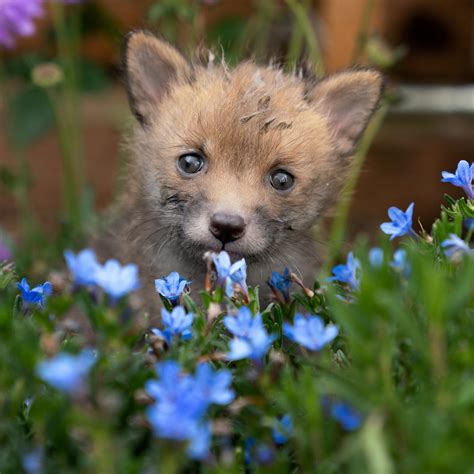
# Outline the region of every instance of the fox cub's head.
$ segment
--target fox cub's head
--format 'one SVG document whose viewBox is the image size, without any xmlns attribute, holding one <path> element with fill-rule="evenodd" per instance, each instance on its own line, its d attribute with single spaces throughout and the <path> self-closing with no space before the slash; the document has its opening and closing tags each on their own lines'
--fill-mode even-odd
<svg viewBox="0 0 474 474">
<path fill-rule="evenodd" d="M 256 261 L 268 256 L 311 227 L 335 197 L 344 178 L 349 158 L 379 101 L 383 82 L 379 73 L 372 70 L 342 72 L 317 82 L 283 72 L 274 66 L 260 67 L 252 62 L 244 62 L 231 70 L 224 64 L 191 64 L 171 45 L 146 32 L 138 31 L 127 36 L 124 58 L 127 86 L 132 109 L 139 123 L 134 139 L 136 191 L 148 213 L 146 218 L 156 223 L 155 241 L 175 240 L 184 254 L 201 260 L 203 251 L 224 249 L 232 254 Z"/>
</svg>

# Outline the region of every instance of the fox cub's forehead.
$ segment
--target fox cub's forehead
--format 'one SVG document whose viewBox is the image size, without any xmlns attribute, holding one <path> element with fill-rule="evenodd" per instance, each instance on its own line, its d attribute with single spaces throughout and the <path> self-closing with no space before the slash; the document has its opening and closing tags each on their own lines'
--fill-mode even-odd
<svg viewBox="0 0 474 474">
<path fill-rule="evenodd" d="M 162 106 L 163 110 L 156 125 L 162 129 L 164 121 L 169 121 L 171 128 L 166 132 L 170 135 L 195 142 L 204 141 L 212 140 L 214 147 L 234 146 L 245 150 L 258 148 L 261 154 L 271 150 L 286 153 L 287 148 L 307 147 L 311 141 L 322 145 L 325 126 L 323 119 L 308 103 L 305 98 L 305 84 L 303 80 L 272 67 L 259 67 L 252 63 L 243 63 L 231 71 L 221 66 L 197 69 L 193 81 L 186 84 L 178 84 L 173 88 Z"/>
<path fill-rule="evenodd" d="M 284 120 L 289 120 L 303 110 L 308 110 L 308 106 L 304 98 L 304 85 L 302 81 L 277 69 L 271 68 L 262 68 L 250 63 L 243 63 L 231 71 L 223 67 L 202 68 L 196 71 L 195 80 L 187 85 L 177 86 L 171 95 L 170 99 L 178 100 L 184 103 L 196 112 L 212 114 L 220 120 L 225 119 L 234 121 L 240 124 L 263 122 L 266 130 L 276 127 L 283 128 L 289 128 L 289 123 Z M 192 102 L 186 102 L 192 97 Z"/>
</svg>

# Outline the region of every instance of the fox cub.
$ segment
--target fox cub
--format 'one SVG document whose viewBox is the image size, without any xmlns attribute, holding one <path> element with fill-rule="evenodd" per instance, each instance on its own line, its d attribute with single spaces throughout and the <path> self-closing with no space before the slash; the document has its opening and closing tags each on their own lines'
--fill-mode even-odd
<svg viewBox="0 0 474 474">
<path fill-rule="evenodd" d="M 127 36 L 124 51 L 124 69 L 129 100 L 137 122 L 129 146 L 132 157 L 128 167 L 126 186 L 116 217 L 109 227 L 106 250 L 101 253 L 120 256 L 124 262 L 138 263 L 142 282 L 151 292 L 154 279 L 175 271 L 192 280 L 195 291 L 203 281 L 206 268 L 203 258 L 205 252 L 225 249 L 233 260 L 245 258 L 248 265 L 248 283 L 264 290 L 271 271 L 281 271 L 287 266 L 310 283 L 322 258 L 312 236 L 312 227 L 337 198 L 357 142 L 379 102 L 383 84 L 382 76 L 375 70 L 349 70 L 315 81 L 300 74 L 288 74 L 273 66 L 259 66 L 250 60 L 230 69 L 223 63 L 196 64 L 188 61 L 174 47 L 145 31 L 134 31 Z"/>
</svg>

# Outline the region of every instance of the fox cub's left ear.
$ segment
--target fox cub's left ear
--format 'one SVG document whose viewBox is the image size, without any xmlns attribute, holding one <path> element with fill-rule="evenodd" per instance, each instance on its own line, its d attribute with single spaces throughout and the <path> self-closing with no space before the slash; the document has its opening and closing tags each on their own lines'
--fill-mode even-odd
<svg viewBox="0 0 474 474">
<path fill-rule="evenodd" d="M 330 132 L 333 136 L 337 151 L 340 156 L 349 156 L 354 153 L 357 143 L 379 103 L 382 94 L 384 83 L 383 76 L 377 70 L 357 70 L 338 73 L 328 77 L 315 85 L 309 93 L 308 98 L 327 119 Z"/>
<path fill-rule="evenodd" d="M 141 124 L 147 124 L 158 107 L 163 96 L 169 90 L 173 83 L 191 81 L 192 69 L 190 65 L 180 52 L 170 44 L 158 38 L 148 31 L 138 30 L 130 33 L 126 36 L 123 49 L 123 64 L 131 109 Z"/>
</svg>

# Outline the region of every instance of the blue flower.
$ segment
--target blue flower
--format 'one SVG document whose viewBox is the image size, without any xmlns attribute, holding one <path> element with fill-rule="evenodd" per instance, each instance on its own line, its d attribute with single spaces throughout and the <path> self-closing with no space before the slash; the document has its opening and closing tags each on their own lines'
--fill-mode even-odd
<svg viewBox="0 0 474 474">
<path fill-rule="evenodd" d="M 241 306 L 236 315 L 232 316 L 228 315 L 223 318 L 223 322 L 225 327 L 235 336 L 243 338 L 248 337 L 253 330 L 262 327 L 261 315 L 257 314 L 254 318 L 249 308 L 245 306 Z"/>
<path fill-rule="evenodd" d="M 217 272 L 218 284 L 225 289 L 226 294 L 228 297 L 232 297 L 234 293 L 234 285 L 239 286 L 245 295 L 249 294 L 246 282 L 247 273 L 246 272 L 247 268 L 245 260 L 244 258 L 232 264 L 229 256 L 227 252 L 223 251 L 217 255 L 213 255 L 213 261 Z"/>
<path fill-rule="evenodd" d="M 199 459 L 205 458 L 208 454 L 211 436 L 210 426 L 205 417 L 207 409 L 212 403 L 219 404 L 226 404 L 233 400 L 234 394 L 229 388 L 231 381 L 231 375 L 226 369 L 215 372 L 206 364 L 198 366 L 194 377 L 183 373 L 179 364 L 173 361 L 168 361 L 156 365 L 159 380 L 150 380 L 145 384 L 145 389 L 150 396 L 155 399 L 155 403 L 147 408 L 147 417 L 152 426 L 154 434 L 158 437 L 181 441 L 189 441 L 188 452 L 191 457 Z"/>
<path fill-rule="evenodd" d="M 49 296 L 52 294 L 52 285 L 50 282 L 46 282 L 43 284 L 35 287 L 31 290 L 26 278 L 23 278 L 20 283 L 17 283 L 17 287 L 20 291 L 24 303 L 27 307 L 32 304 L 36 305 L 40 308 L 43 308 L 47 298 Z"/>
<path fill-rule="evenodd" d="M 411 267 L 407 260 L 407 252 L 403 249 L 397 249 L 394 254 L 393 259 L 390 263 L 390 266 L 396 271 L 402 274 L 406 277 L 410 276 L 411 271 Z"/>
<path fill-rule="evenodd" d="M 340 264 L 335 266 L 332 270 L 333 276 L 328 279 L 330 281 L 337 281 L 348 284 L 354 290 L 358 289 L 359 285 L 359 279 L 360 261 L 354 257 L 352 251 L 348 255 L 346 264 Z"/>
<path fill-rule="evenodd" d="M 122 266 L 120 264 L 116 259 L 110 259 L 103 266 L 99 265 L 95 273 L 95 281 L 97 285 L 103 289 L 105 293 L 111 297 L 113 301 L 118 299 L 139 288 L 138 267 L 134 264 L 130 264 Z"/>
<path fill-rule="evenodd" d="M 255 448 L 256 442 L 256 441 L 254 437 L 248 437 L 244 439 L 244 461 L 246 465 L 248 465 L 252 462 L 253 458 L 253 449 Z"/>
<path fill-rule="evenodd" d="M 330 413 L 333 418 L 339 422 L 346 431 L 353 431 L 359 428 L 362 423 L 363 419 L 360 413 L 345 403 L 340 401 L 336 401 L 331 403 L 330 409 Z"/>
<path fill-rule="evenodd" d="M 181 367 L 175 361 L 168 361 L 157 365 L 157 372 L 160 380 L 149 380 L 145 385 L 146 392 L 157 401 L 147 409 L 147 416 L 152 426 L 154 434 L 158 437 L 176 440 L 191 440 L 199 428 L 208 405 L 200 396 L 196 397 L 194 380 L 190 375 L 181 373 Z"/>
<path fill-rule="evenodd" d="M 167 361 L 156 365 L 156 370 L 159 380 L 152 379 L 146 382 L 145 387 L 146 392 L 160 403 L 166 405 L 170 405 L 174 404 L 181 394 L 184 394 L 191 391 L 193 386 L 193 379 L 187 374 L 183 374 L 181 367 L 176 361 Z M 205 409 L 200 404 L 199 414 L 203 413 Z"/>
<path fill-rule="evenodd" d="M 202 460 L 208 457 L 211 441 L 212 436 L 211 425 L 210 423 L 202 423 L 197 425 L 190 439 L 190 443 L 188 449 L 188 453 L 191 458 L 198 460 Z"/>
<path fill-rule="evenodd" d="M 226 354 L 229 360 L 238 360 L 248 358 L 258 361 L 263 357 L 276 337 L 268 334 L 263 325 L 261 314 L 257 314 L 253 317 L 248 307 L 242 306 L 239 310 L 236 316 L 226 316 L 223 321 L 225 326 L 235 337 L 230 343 L 230 353 Z"/>
<path fill-rule="evenodd" d="M 289 289 L 292 282 L 290 278 L 290 272 L 288 268 L 286 268 L 283 274 L 276 272 L 272 272 L 271 279 L 267 282 L 271 287 L 279 291 L 284 297 L 285 301 L 289 301 L 290 297 L 289 293 Z"/>
<path fill-rule="evenodd" d="M 370 249 L 369 254 L 368 256 L 370 265 L 375 268 L 380 268 L 383 264 L 384 257 L 384 253 L 382 249 L 378 247 L 375 247 Z"/>
<path fill-rule="evenodd" d="M 171 272 L 168 276 L 161 279 L 155 279 L 155 285 L 156 291 L 164 297 L 168 299 L 172 302 L 176 302 L 179 298 L 183 292 L 186 286 L 190 284 L 191 282 L 183 278 L 176 272 Z"/>
<path fill-rule="evenodd" d="M 452 260 L 459 260 L 463 256 L 470 253 L 474 253 L 474 249 L 470 249 L 469 245 L 463 240 L 456 235 L 452 233 L 449 234 L 449 238 L 444 240 L 441 245 L 444 249 L 445 255 Z"/>
<path fill-rule="evenodd" d="M 283 332 L 285 336 L 312 351 L 319 351 L 327 344 L 334 340 L 338 333 L 338 327 L 333 324 L 329 324 L 325 327 L 323 320 L 318 316 L 311 316 L 305 317 L 300 314 L 296 314 L 294 320 L 294 324 L 293 326 L 287 323 L 283 323 Z"/>
<path fill-rule="evenodd" d="M 68 268 L 72 275 L 74 284 L 79 285 L 92 285 L 96 282 L 95 278 L 96 272 L 99 266 L 95 253 L 92 249 L 85 249 L 76 254 L 75 254 L 70 250 L 65 250 L 64 255 Z"/>
<path fill-rule="evenodd" d="M 272 447 L 265 443 L 257 444 L 255 437 L 247 437 L 244 441 L 244 462 L 247 466 L 256 461 L 260 464 L 266 465 L 271 463 L 274 458 L 274 451 Z"/>
<path fill-rule="evenodd" d="M 163 308 L 162 308 L 161 312 L 164 328 L 162 331 L 158 329 L 152 329 L 152 333 L 164 339 L 170 345 L 172 342 L 173 336 L 180 335 L 182 340 L 189 340 L 192 336 L 191 328 L 194 317 L 193 313 L 186 313 L 184 308 L 181 306 L 177 306 L 170 312 Z"/>
<path fill-rule="evenodd" d="M 232 375 L 229 370 L 223 369 L 214 372 L 209 364 L 203 363 L 196 368 L 195 379 L 197 390 L 202 398 L 208 402 L 220 405 L 225 405 L 231 402 L 235 397 L 234 391 L 229 388 L 232 382 Z"/>
<path fill-rule="evenodd" d="M 287 414 L 282 416 L 280 420 L 276 420 L 275 424 L 272 431 L 272 435 L 273 439 L 276 444 L 283 444 L 287 442 L 290 435 L 291 435 L 293 428 L 293 424 L 291 416 Z"/>
<path fill-rule="evenodd" d="M 450 183 L 455 186 L 460 187 L 463 189 L 469 199 L 474 200 L 474 193 L 472 183 L 474 172 L 474 162 L 470 165 L 466 160 L 459 161 L 455 174 L 445 171 L 442 172 L 442 182 L 446 182 Z"/>
<path fill-rule="evenodd" d="M 84 349 L 80 354 L 76 355 L 63 352 L 59 353 L 51 359 L 42 361 L 37 364 L 36 373 L 41 379 L 60 391 L 71 393 L 81 389 L 84 380 L 94 363 L 96 359 L 93 352 L 89 349 Z"/>
<path fill-rule="evenodd" d="M 44 454 L 42 450 L 37 448 L 25 454 L 22 458 L 22 466 L 24 470 L 27 474 L 40 474 L 43 470 L 43 464 Z"/>
<path fill-rule="evenodd" d="M 391 235 L 390 240 L 392 240 L 396 237 L 400 237 L 406 235 L 414 236 L 416 235 L 412 227 L 413 212 L 414 204 L 415 203 L 411 203 L 405 212 L 395 207 L 389 207 L 388 214 L 392 222 L 386 222 L 380 225 L 381 230 L 387 235 Z"/>
<path fill-rule="evenodd" d="M 466 229 L 467 229 L 470 231 L 474 231 L 474 218 L 468 218 L 464 219 L 463 223 Z"/>
<path fill-rule="evenodd" d="M 272 343 L 276 339 L 276 335 L 269 335 L 263 327 L 254 330 L 245 338 L 235 338 L 230 341 L 230 351 L 227 355 L 227 359 L 233 361 L 249 358 L 259 363 L 269 349 Z"/>
<path fill-rule="evenodd" d="M 258 463 L 262 465 L 268 465 L 272 463 L 274 459 L 275 455 L 274 450 L 269 444 L 265 443 L 261 443 L 256 446 L 255 452 L 255 456 Z"/>
</svg>

